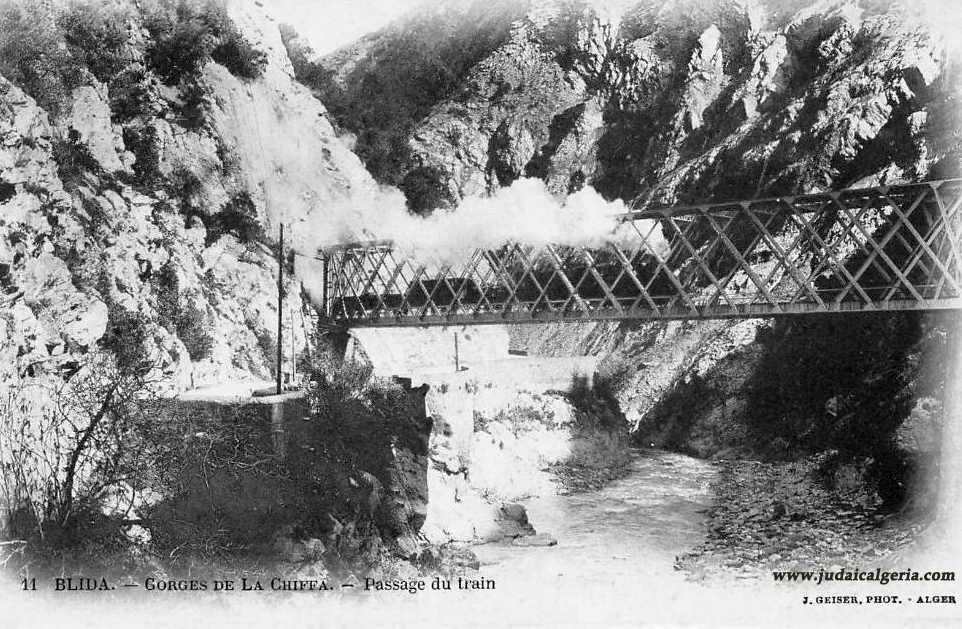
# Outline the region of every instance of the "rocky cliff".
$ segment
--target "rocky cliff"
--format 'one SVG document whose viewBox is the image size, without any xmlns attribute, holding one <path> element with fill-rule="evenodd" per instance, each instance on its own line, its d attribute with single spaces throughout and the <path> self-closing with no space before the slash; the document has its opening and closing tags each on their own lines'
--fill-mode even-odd
<svg viewBox="0 0 962 629">
<path fill-rule="evenodd" d="M 23 385 L 27 379 L 55 381 L 104 348 L 145 356 L 161 379 L 179 389 L 240 378 L 270 377 L 275 359 L 276 285 L 275 246 L 279 224 L 296 227 L 326 202 L 374 184 L 361 162 L 337 138 L 322 105 L 295 79 L 275 23 L 256 4 L 172 1 L 145 4 L 3 2 L 0 61 L 0 282 L 4 288 L 0 313 L 0 385 Z M 297 278 L 287 283 L 285 362 L 303 349 L 305 334 Z M 301 257 L 292 265 L 302 271 Z"/>
<path fill-rule="evenodd" d="M 758 0 L 601 2 L 572 0 L 502 3 L 456 35 L 472 45 L 439 58 L 431 56 L 453 12 L 483 12 L 484 3 L 442 3 L 368 37 L 363 42 L 310 64 L 289 39 L 298 77 L 330 106 L 338 125 L 357 134 L 357 151 L 380 180 L 402 187 L 411 209 L 425 213 L 528 177 L 540 178 L 559 198 L 586 186 L 633 205 L 732 199 L 957 176 L 959 172 L 958 62 L 920 15 L 895 3 L 859 1 Z M 953 323 L 909 314 L 825 320 L 596 324 L 532 326 L 512 330 L 514 346 L 539 354 L 599 354 L 606 378 L 643 443 L 680 449 L 705 456 L 791 456 L 828 449 L 845 457 L 870 457 L 887 496 L 896 502 L 905 495 L 906 469 L 931 455 L 931 443 L 939 422 L 942 381 L 921 367 L 943 359 Z M 403 85 L 383 80 L 401 58 L 407 60 Z M 367 97 L 374 87 L 391 95 L 390 111 Z M 442 70 L 446 79 L 443 89 L 420 89 Z M 818 386 L 805 384 L 817 372 Z"/>
<path fill-rule="evenodd" d="M 382 150 L 377 163 L 392 161 L 393 170 L 372 169 L 376 176 L 403 186 L 414 208 L 459 199 L 528 176 L 543 178 L 560 195 L 590 184 L 609 197 L 638 202 L 725 199 L 764 194 L 794 193 L 859 183 L 891 183 L 956 172 L 958 126 L 952 106 L 958 73 L 938 41 L 906 9 L 883 2 L 654 1 L 623 3 L 620 15 L 600 8 L 613 4 L 571 0 L 504 5 L 457 36 L 472 44 L 438 62 L 430 54 L 437 42 L 421 34 L 440 31 L 456 5 L 469 16 L 489 3 L 449 3 L 410 20 L 371 36 L 359 47 L 323 58 L 319 65 L 335 72 L 320 95 L 333 104 L 338 123 L 358 134 L 358 154 Z M 426 91 L 415 87 L 437 73 L 440 62 L 454 86 Z M 372 85 L 391 93 L 396 115 L 367 98 Z M 406 60 L 404 85 L 381 81 L 400 57 Z"/>
</svg>

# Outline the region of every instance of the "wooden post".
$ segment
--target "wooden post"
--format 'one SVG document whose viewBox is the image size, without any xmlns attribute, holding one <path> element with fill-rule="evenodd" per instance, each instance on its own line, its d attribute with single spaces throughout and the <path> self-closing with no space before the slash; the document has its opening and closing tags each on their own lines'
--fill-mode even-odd
<svg viewBox="0 0 962 629">
<path fill-rule="evenodd" d="M 313 365 L 313 354 L 311 344 L 314 339 L 313 335 L 309 331 L 306 323 L 305 310 L 306 304 L 311 303 L 301 283 L 301 299 L 302 297 L 300 315 L 305 342 L 305 349 L 309 365 Z M 315 327 L 312 320 L 312 327 Z"/>
<path fill-rule="evenodd" d="M 286 456 L 285 412 L 285 400 L 276 398 L 270 405 L 273 447 L 276 455 L 282 459 Z"/>
<path fill-rule="evenodd" d="M 296 378 L 296 371 L 297 367 L 296 365 L 297 359 L 296 354 L 294 312 L 289 306 L 289 316 L 291 323 L 290 345 L 291 347 L 291 365 L 290 382 L 293 388 Z"/>
<path fill-rule="evenodd" d="M 328 256 L 326 253 L 322 253 L 321 257 L 322 271 L 322 295 L 321 299 L 322 303 L 321 314 L 325 317 L 330 317 L 331 314 L 328 302 L 328 285 L 329 281 L 328 266 Z"/>
<path fill-rule="evenodd" d="M 458 335 L 455 331 L 454 336 L 454 351 L 455 367 L 456 373 L 460 372 L 459 357 L 458 339 Z"/>
<path fill-rule="evenodd" d="M 283 346 L 282 339 L 283 292 L 283 271 L 284 261 L 283 257 L 284 243 L 284 226 L 282 222 L 280 225 L 278 250 L 278 278 L 277 282 L 278 302 L 277 337 L 277 350 L 276 393 L 281 395 L 282 389 Z"/>
</svg>

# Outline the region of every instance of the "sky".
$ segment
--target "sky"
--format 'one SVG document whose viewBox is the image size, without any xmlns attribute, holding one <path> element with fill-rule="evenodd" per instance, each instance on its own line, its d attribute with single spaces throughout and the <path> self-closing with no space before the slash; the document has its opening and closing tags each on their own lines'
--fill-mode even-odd
<svg viewBox="0 0 962 629">
<path fill-rule="evenodd" d="M 268 12 L 281 22 L 292 24 L 300 35 L 306 38 L 319 56 L 328 53 L 357 39 L 367 33 L 377 30 L 426 0 L 260 0 Z M 907 4 L 911 14 L 931 28 L 936 34 L 942 36 L 945 46 L 955 55 L 962 51 L 962 43 L 957 36 L 962 30 L 962 0 L 913 0 Z M 600 0 L 600 4 L 611 5 L 612 12 L 617 15 L 624 4 L 631 4 L 626 0 Z"/>
<path fill-rule="evenodd" d="M 292 24 L 298 33 L 307 40 L 318 55 L 323 55 L 353 41 L 367 33 L 377 30 L 421 3 L 425 0 L 261 0 L 264 7 L 277 21 Z"/>
</svg>

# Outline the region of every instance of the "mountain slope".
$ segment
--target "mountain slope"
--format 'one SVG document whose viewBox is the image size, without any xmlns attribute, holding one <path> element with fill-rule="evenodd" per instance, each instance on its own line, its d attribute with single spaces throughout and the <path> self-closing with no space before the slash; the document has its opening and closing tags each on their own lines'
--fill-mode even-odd
<svg viewBox="0 0 962 629">
<path fill-rule="evenodd" d="M 32 3 L 4 3 L 3 70 L 35 97 L 0 77 L 0 278 L 3 288 L 0 383 L 23 384 L 23 378 L 57 379 L 100 350 L 121 348 L 148 359 L 167 383 L 177 387 L 272 375 L 277 314 L 274 250 L 278 223 L 295 224 L 322 210 L 324 204 L 375 185 L 357 158 L 338 140 L 322 106 L 294 79 L 275 24 L 253 3 L 235 3 L 228 14 L 214 1 L 167 0 L 139 7 L 125 3 L 75 3 L 48 14 Z M 285 345 L 285 361 L 303 348 L 305 328 L 300 317 L 300 295 L 291 282 L 285 324 L 292 346 Z M 60 50 L 56 57 L 44 57 L 24 37 L 43 38 L 40 44 Z M 57 84 L 37 83 L 36 76 L 51 58 L 57 67 L 43 75 Z M 207 32 L 209 52 L 190 38 Z M 29 22 L 37 32 L 17 30 Z"/>
<path fill-rule="evenodd" d="M 502 43 L 483 57 L 447 60 L 470 65 L 457 85 L 422 113 L 378 124 L 406 131 L 403 143 L 381 148 L 398 167 L 386 181 L 403 184 L 411 208 L 423 212 L 493 191 L 522 177 L 539 177 L 560 198 L 585 186 L 635 205 L 734 199 L 959 176 L 958 62 L 911 12 L 893 3 L 864 1 L 649 0 L 623 3 L 613 20 L 600 3 L 573 0 L 522 4 Z M 781 457 L 839 448 L 846 457 L 874 457 L 884 493 L 897 502 L 908 470 L 931 454 L 909 446 L 913 429 L 928 434 L 938 428 L 918 418 L 942 395 L 942 382 L 919 367 L 946 359 L 954 321 L 896 314 L 853 316 L 833 322 L 808 317 L 790 321 L 559 324 L 512 328 L 514 346 L 539 354 L 600 354 L 606 381 L 643 441 L 708 456 L 748 454 Z M 379 75 L 381 58 L 367 52 L 372 40 L 402 56 L 401 40 L 389 28 L 356 49 L 346 72 L 336 66 L 347 56 L 332 56 L 322 61 L 339 79 L 338 98 Z M 798 370 L 774 367 L 795 360 L 826 377 L 812 392 Z M 387 91 L 397 108 L 405 108 L 405 92 Z M 427 11 L 417 19 L 433 24 L 443 19 Z M 469 38 L 483 37 L 486 24 L 479 24 Z M 875 430 L 871 439 L 851 438 Z M 334 114 L 349 129 L 352 121 Z"/>
<path fill-rule="evenodd" d="M 364 107 L 362 92 L 374 86 L 398 112 L 383 111 L 377 127 L 397 125 L 390 144 L 368 145 L 369 137 L 359 137 L 359 153 L 365 160 L 392 161 L 390 176 L 375 167 L 371 171 L 389 184 L 404 183 L 411 205 L 419 209 L 492 189 L 523 176 L 543 177 L 560 194 L 591 184 L 608 197 L 666 202 L 801 192 L 860 182 L 893 182 L 951 174 L 958 151 L 957 125 L 952 108 L 957 81 L 955 68 L 942 62 L 944 51 L 905 9 L 876 2 L 631 2 L 617 23 L 587 1 L 546 2 L 527 7 L 519 2 L 506 36 L 503 23 L 476 22 L 457 35 L 468 41 L 503 42 L 485 54 L 470 45 L 462 56 L 445 56 L 445 64 L 468 68 L 458 82 L 423 99 L 423 94 L 380 79 L 401 59 L 427 57 L 431 48 L 409 33 L 422 32 L 400 23 L 368 39 L 346 65 L 344 53 L 321 61 L 338 76 L 339 89 L 328 92 L 327 99 Z M 421 30 L 439 29 L 447 14 L 441 11 L 419 15 Z M 431 78 L 432 65 L 414 62 L 406 70 L 417 82 Z M 340 124 L 358 133 L 358 119 L 333 110 Z M 367 150 L 384 153 L 368 159 Z"/>
</svg>

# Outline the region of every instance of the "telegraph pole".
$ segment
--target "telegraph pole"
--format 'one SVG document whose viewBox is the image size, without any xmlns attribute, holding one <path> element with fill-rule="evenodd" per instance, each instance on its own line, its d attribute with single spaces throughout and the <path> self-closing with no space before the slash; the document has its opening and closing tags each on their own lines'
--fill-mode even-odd
<svg viewBox="0 0 962 629">
<path fill-rule="evenodd" d="M 277 364 L 276 381 L 276 392 L 279 396 L 282 392 L 282 363 L 283 359 L 282 328 L 283 298 L 284 234 L 284 226 L 282 222 L 280 226 L 278 251 L 277 255 L 278 265 L 277 294 L 278 298 L 277 337 L 277 353 L 276 360 Z"/>
</svg>

